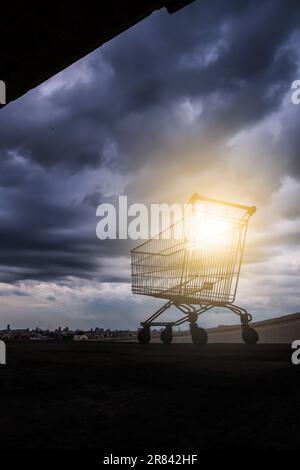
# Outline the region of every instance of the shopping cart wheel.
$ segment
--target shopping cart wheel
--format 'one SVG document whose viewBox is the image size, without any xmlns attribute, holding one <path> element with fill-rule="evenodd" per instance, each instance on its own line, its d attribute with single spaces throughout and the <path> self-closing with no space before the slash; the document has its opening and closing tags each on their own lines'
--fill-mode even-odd
<svg viewBox="0 0 300 470">
<path fill-rule="evenodd" d="M 199 345 L 203 345 L 207 343 L 208 337 L 206 330 L 203 328 L 198 326 L 197 323 L 191 323 L 190 326 L 190 330 L 193 343 Z"/>
<path fill-rule="evenodd" d="M 252 345 L 250 344 L 255 344 L 258 342 L 259 336 L 256 330 L 248 325 L 247 324 L 242 326 L 242 335 L 243 341 L 247 344 Z"/>
<path fill-rule="evenodd" d="M 147 344 L 149 343 L 151 338 L 150 333 L 150 327 L 148 327 L 146 326 L 139 330 L 138 335 L 138 339 L 139 343 L 143 344 Z"/>
<path fill-rule="evenodd" d="M 166 344 L 172 343 L 173 337 L 172 327 L 168 326 L 161 332 L 160 338 L 161 336 L 161 341 Z"/>
</svg>

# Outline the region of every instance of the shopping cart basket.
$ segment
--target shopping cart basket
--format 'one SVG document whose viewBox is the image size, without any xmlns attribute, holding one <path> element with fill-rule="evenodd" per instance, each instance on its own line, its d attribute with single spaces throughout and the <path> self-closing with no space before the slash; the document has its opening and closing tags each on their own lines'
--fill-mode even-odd
<svg viewBox="0 0 300 470">
<path fill-rule="evenodd" d="M 165 326 L 161 334 L 162 343 L 170 343 L 173 338 L 172 327 L 189 322 L 193 343 L 204 345 L 207 341 L 207 332 L 197 325 L 198 316 L 215 307 L 225 307 L 240 317 L 244 343 L 253 344 L 258 341 L 258 334 L 249 324 L 253 317 L 244 309 L 234 304 L 243 256 L 249 218 L 256 212 L 257 208 L 218 200 L 194 194 L 186 207 L 183 217 L 158 234 L 131 250 L 132 262 L 132 293 L 146 295 L 167 300 L 167 302 L 142 323 L 138 335 L 139 343 L 146 343 L 150 342 L 150 326 Z M 158 321 L 159 317 L 172 306 L 176 307 L 183 314 L 177 321 Z"/>
</svg>

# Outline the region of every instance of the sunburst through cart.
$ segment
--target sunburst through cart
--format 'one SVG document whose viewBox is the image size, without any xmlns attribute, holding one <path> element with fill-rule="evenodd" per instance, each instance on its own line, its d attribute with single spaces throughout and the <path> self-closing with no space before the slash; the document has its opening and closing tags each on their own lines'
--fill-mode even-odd
<svg viewBox="0 0 300 470">
<path fill-rule="evenodd" d="M 173 327 L 189 322 L 192 339 L 195 344 L 205 344 L 207 340 L 207 332 L 197 324 L 199 316 L 215 307 L 226 308 L 238 315 L 241 322 L 242 336 L 245 343 L 254 345 L 258 340 L 258 334 L 249 324 L 253 317 L 243 308 L 234 304 L 241 268 L 249 219 L 256 211 L 256 207 L 222 201 L 194 194 L 190 200 L 191 211 L 185 213 L 184 217 L 154 237 L 139 245 L 131 251 L 132 263 L 132 293 L 151 296 L 168 301 L 142 323 L 138 335 L 139 342 L 145 344 L 151 340 L 150 330 L 152 326 L 162 326 L 161 341 L 169 344 L 173 338 Z M 172 322 L 163 320 L 161 316 L 172 306 L 176 307 L 181 314 L 180 318 Z"/>
</svg>

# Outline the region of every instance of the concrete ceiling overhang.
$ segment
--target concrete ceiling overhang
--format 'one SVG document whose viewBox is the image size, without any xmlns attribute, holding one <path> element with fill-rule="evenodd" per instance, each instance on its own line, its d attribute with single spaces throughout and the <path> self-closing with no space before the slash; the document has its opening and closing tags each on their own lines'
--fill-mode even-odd
<svg viewBox="0 0 300 470">
<path fill-rule="evenodd" d="M 111 1 L 92 2 L 87 1 L 78 3 L 63 0 L 56 4 L 40 2 L 36 3 L 25 2 L 17 4 L 10 2 L 6 2 L 1 5 L 0 53 L 0 79 L 5 83 L 6 91 L 6 103 L 16 99 L 111 39 L 145 18 L 156 10 L 165 7 L 169 13 L 173 13 L 194 0 L 167 0 Z"/>
</svg>

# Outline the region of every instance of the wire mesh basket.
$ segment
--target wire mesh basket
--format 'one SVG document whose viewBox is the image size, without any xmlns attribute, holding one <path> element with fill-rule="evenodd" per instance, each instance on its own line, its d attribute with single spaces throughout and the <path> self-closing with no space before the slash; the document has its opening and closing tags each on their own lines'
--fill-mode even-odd
<svg viewBox="0 0 300 470">
<path fill-rule="evenodd" d="M 147 295 L 170 300 L 176 303 L 200 304 L 207 303 L 233 303 L 235 298 L 243 254 L 249 217 L 255 212 L 255 208 L 216 200 L 197 195 L 197 204 L 192 203 L 184 212 L 183 218 L 135 248 L 131 251 L 132 261 L 132 291 L 137 294 Z"/>
</svg>

